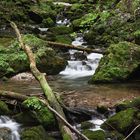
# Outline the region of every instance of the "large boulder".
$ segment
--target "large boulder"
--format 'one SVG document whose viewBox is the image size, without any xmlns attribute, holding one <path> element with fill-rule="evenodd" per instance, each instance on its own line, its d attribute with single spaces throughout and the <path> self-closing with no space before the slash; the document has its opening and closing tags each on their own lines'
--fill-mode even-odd
<svg viewBox="0 0 140 140">
<path fill-rule="evenodd" d="M 33 109 L 34 113 L 35 114 L 31 113 L 32 115 L 32 118 L 34 118 L 34 121 L 38 122 L 44 126 L 45 128 L 49 130 L 52 129 L 56 128 L 56 121 L 54 115 L 45 105 L 44 107 L 44 104 L 40 102 L 37 98 L 33 97 L 32 97 L 28 99 L 23 102 L 23 105 L 28 108 Z M 31 117 L 27 117 L 30 118 L 31 118 Z"/>
<path fill-rule="evenodd" d="M 107 120 L 107 121 L 102 124 L 101 127 L 102 128 L 105 130 L 113 130 L 114 127 L 118 132 L 125 134 L 126 134 L 126 133 L 129 128 L 130 131 L 132 127 L 133 128 L 136 124 L 136 117 L 135 117 L 138 112 L 138 110 L 133 108 L 131 108 L 126 110 L 125 110 L 118 113 L 108 119 Z"/>
<path fill-rule="evenodd" d="M 25 128 L 21 133 L 21 140 L 54 140 L 54 139 L 48 136 L 47 135 L 45 129 L 41 126 L 34 126 L 36 127 Z"/>
<path fill-rule="evenodd" d="M 91 83 L 99 83 L 112 82 L 116 82 L 129 80 L 137 78 L 139 78 L 140 61 L 140 46 L 137 45 L 129 42 L 119 42 L 121 43 L 111 45 L 107 50 L 106 54 L 104 56 L 101 60 L 97 69 L 94 75 L 92 76 Z"/>
<path fill-rule="evenodd" d="M 42 72 L 49 74 L 57 74 L 61 71 L 65 69 L 67 62 L 61 57 L 57 54 L 56 53 L 53 49 L 48 46 L 46 42 L 38 38 L 33 35 L 28 35 L 30 34 L 23 36 L 23 38 L 24 42 L 30 46 L 35 55 L 38 69 Z M 26 55 L 22 50 L 20 47 L 18 42 L 16 41 L 15 41 L 8 47 L 0 47 L 0 77 L 7 76 L 11 76 L 21 72 L 24 72 L 29 70 L 29 63 Z"/>
<path fill-rule="evenodd" d="M 85 135 L 91 140 L 105 140 L 105 135 L 104 131 L 100 130 L 94 131 L 88 130 L 84 130 L 83 133 Z"/>
</svg>

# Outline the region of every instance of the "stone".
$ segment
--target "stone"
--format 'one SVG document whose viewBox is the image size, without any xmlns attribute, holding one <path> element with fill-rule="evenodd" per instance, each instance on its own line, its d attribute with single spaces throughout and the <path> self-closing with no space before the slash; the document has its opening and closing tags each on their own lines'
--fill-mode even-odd
<svg viewBox="0 0 140 140">
<path fill-rule="evenodd" d="M 100 130 L 94 131 L 88 130 L 84 130 L 83 133 L 85 135 L 91 140 L 105 140 L 105 135 L 104 131 Z"/>
<path fill-rule="evenodd" d="M 0 139 L 3 140 L 12 140 L 12 133 L 10 129 L 5 127 L 1 128 L 0 129 Z"/>
<path fill-rule="evenodd" d="M 106 53 L 101 60 L 97 69 L 96 70 L 94 75 L 92 76 L 91 83 L 106 83 L 117 82 L 126 81 L 134 79 L 139 78 L 139 72 L 140 60 L 139 62 L 140 56 L 140 48 L 138 45 L 128 42 L 121 42 L 117 44 L 113 44 L 107 49 Z"/>
<path fill-rule="evenodd" d="M 126 131 L 133 126 L 134 126 L 135 121 L 136 117 L 135 119 L 135 113 L 136 115 L 138 110 L 133 108 L 128 108 L 130 109 L 127 109 L 116 114 L 106 120 L 106 122 L 104 122 L 101 126 L 102 129 L 107 130 L 112 130 L 114 128 L 119 132 L 125 134 Z"/>
<path fill-rule="evenodd" d="M 29 34 L 28 34 L 23 37 L 24 42 L 30 46 L 36 57 L 37 66 L 40 71 L 46 73 L 50 75 L 57 74 L 61 71 L 64 70 L 67 64 L 67 61 L 63 59 L 60 55 L 56 54 L 56 53 L 53 49 L 48 46 L 46 42 L 41 39 L 38 38 L 33 35 Z M 29 63 L 26 55 L 21 49 L 19 46 L 19 43 L 16 41 L 9 46 L 5 48 L 6 47 L 0 47 L 0 78 L 4 76 L 6 76 L 10 77 L 19 73 L 28 71 L 29 69 Z"/>
<path fill-rule="evenodd" d="M 86 122 L 82 122 L 81 125 L 81 129 L 91 129 L 95 127 L 96 126 L 92 123 L 88 121 L 84 121 Z"/>
<path fill-rule="evenodd" d="M 8 107 L 6 103 L 2 101 L 0 101 L 0 115 L 7 115 L 11 114 L 11 112 Z"/>
</svg>

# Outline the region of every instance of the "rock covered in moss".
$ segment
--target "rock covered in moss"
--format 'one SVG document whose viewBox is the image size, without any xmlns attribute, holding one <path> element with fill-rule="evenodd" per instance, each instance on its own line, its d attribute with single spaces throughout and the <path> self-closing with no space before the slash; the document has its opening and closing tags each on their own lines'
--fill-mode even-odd
<svg viewBox="0 0 140 140">
<path fill-rule="evenodd" d="M 0 101 L 0 115 L 7 115 L 11 114 L 11 112 L 8 107 L 6 103 L 2 101 Z"/>
<path fill-rule="evenodd" d="M 84 130 L 83 133 L 85 135 L 91 140 L 105 140 L 105 135 L 104 131 L 100 130 L 94 131 L 88 130 Z"/>
<path fill-rule="evenodd" d="M 88 121 L 84 121 L 86 122 L 82 122 L 81 125 L 81 129 L 90 129 L 95 127 L 96 126 L 92 123 Z"/>
<path fill-rule="evenodd" d="M 73 32 L 71 27 L 68 27 L 64 25 L 60 25 L 62 26 L 57 26 L 49 29 L 50 31 L 57 35 L 69 34 Z"/>
<path fill-rule="evenodd" d="M 106 136 L 107 138 L 113 140 L 111 139 L 122 140 L 126 137 L 124 135 L 114 130 L 115 131 L 107 132 L 106 131 Z"/>
<path fill-rule="evenodd" d="M 104 56 L 101 60 L 99 64 L 99 66 L 96 71 L 91 80 L 91 83 L 108 82 L 114 82 L 123 81 L 133 78 L 131 77 L 136 78 L 137 76 L 138 75 L 134 75 L 138 73 L 138 71 L 140 63 L 139 58 L 140 60 L 140 48 L 138 45 L 128 42 L 119 42 L 121 43 L 111 45 L 107 50 L 106 54 Z"/>
<path fill-rule="evenodd" d="M 37 118 L 36 114 L 34 112 L 27 110 L 25 111 L 24 111 L 13 116 L 13 117 L 16 121 L 17 122 L 25 126 L 29 126 L 32 125 L 30 126 L 35 125 L 39 125 L 40 123 L 38 119 Z"/>
<path fill-rule="evenodd" d="M 135 43 L 139 45 L 140 45 L 140 30 L 136 30 L 138 31 L 134 32 Z"/>
<path fill-rule="evenodd" d="M 53 140 L 53 138 L 51 138 L 48 136 L 47 135 L 45 129 L 41 126 L 34 126 L 36 127 L 25 128 L 21 133 L 21 140 Z"/>
<path fill-rule="evenodd" d="M 32 113 L 30 113 L 34 115 L 32 115 L 35 119 L 36 120 L 41 124 L 47 129 L 49 129 L 47 130 L 54 128 L 52 129 L 56 128 L 56 123 L 55 118 L 51 111 L 42 103 L 35 97 L 30 97 L 30 98 L 24 101 L 23 104 L 25 107 L 29 108 L 34 110 L 34 114 Z"/>
<path fill-rule="evenodd" d="M 37 63 L 37 66 L 41 72 L 44 72 L 48 74 L 57 74 L 65 68 L 67 63 L 63 58 L 56 54 L 56 52 L 48 46 L 46 42 L 38 38 L 33 35 L 25 35 L 23 38 L 24 42 L 30 46 L 35 54 Z M 10 45 L 10 46 L 6 48 L 4 47 L 0 47 L 0 77 L 7 76 L 11 76 L 21 72 L 28 71 L 29 69 L 29 63 L 26 54 L 21 50 L 17 41 L 16 41 Z"/>
<path fill-rule="evenodd" d="M 101 125 L 101 129 L 102 128 L 106 130 L 112 130 L 114 127 L 118 132 L 122 133 L 124 133 L 129 129 L 127 128 L 132 128 L 133 124 L 134 126 L 135 120 L 135 114 L 136 114 L 138 110 L 133 108 L 131 108 L 126 110 L 125 110 L 118 113 L 108 119 L 107 120 L 106 122 Z"/>
<path fill-rule="evenodd" d="M 124 110 L 128 108 L 132 108 L 137 107 L 135 108 L 140 108 L 140 97 L 138 97 L 134 99 L 130 101 L 131 100 L 127 100 L 117 104 L 116 106 L 116 110 L 117 112 L 123 110 Z"/>
</svg>

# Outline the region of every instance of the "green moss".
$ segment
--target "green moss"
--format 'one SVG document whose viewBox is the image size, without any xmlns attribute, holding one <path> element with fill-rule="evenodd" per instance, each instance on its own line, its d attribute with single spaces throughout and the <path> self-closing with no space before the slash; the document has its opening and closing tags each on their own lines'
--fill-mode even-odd
<svg viewBox="0 0 140 140">
<path fill-rule="evenodd" d="M 140 104 L 140 97 L 138 97 L 130 101 L 128 100 L 122 102 L 116 105 L 116 109 L 117 111 L 124 110 L 128 108 L 132 108 L 135 107 L 139 108 Z"/>
<path fill-rule="evenodd" d="M 7 104 L 4 103 L 6 102 L 0 101 L 0 115 L 9 115 L 11 112 L 8 107 Z"/>
<path fill-rule="evenodd" d="M 41 72 L 45 72 L 48 74 L 58 74 L 61 70 L 65 68 L 66 64 L 67 64 L 66 61 L 57 54 L 56 53 L 53 49 L 49 48 L 49 47 L 46 42 L 38 38 L 33 35 L 28 35 L 30 34 L 23 36 L 23 39 L 26 44 L 30 46 L 35 54 L 37 62 L 37 66 Z M 29 69 L 29 63 L 26 55 L 22 50 L 20 47 L 18 42 L 16 41 L 9 46 L 10 47 L 4 48 L 5 47 L 0 47 L 0 77 L 7 76 L 11 76 L 21 72 L 28 71 Z"/>
<path fill-rule="evenodd" d="M 138 30 L 134 32 L 135 43 L 139 45 L 140 45 L 140 30 Z"/>
<path fill-rule="evenodd" d="M 56 38 L 56 42 L 67 44 L 71 44 L 72 43 L 72 39 L 71 36 L 67 35 L 57 35 Z"/>
<path fill-rule="evenodd" d="M 36 117 L 39 122 L 46 128 L 48 129 L 51 128 L 55 127 L 55 120 L 54 116 L 45 105 L 40 102 L 37 98 L 33 97 L 32 97 L 28 99 L 23 102 L 23 105 L 29 108 L 34 110 L 36 113 Z"/>
<path fill-rule="evenodd" d="M 43 20 L 43 22 L 44 26 L 49 27 L 51 27 L 55 25 L 54 21 L 49 17 L 49 18 Z"/>
<path fill-rule="evenodd" d="M 38 124 L 39 126 L 40 123 L 37 118 L 36 114 L 34 112 L 27 110 L 25 111 L 24 111 L 13 116 L 13 117 L 16 121 L 17 122 L 25 126 L 37 125 Z"/>
<path fill-rule="evenodd" d="M 82 122 L 81 125 L 81 129 L 89 129 L 95 127 L 94 124 L 88 121 L 84 121 L 86 122 Z"/>
<path fill-rule="evenodd" d="M 47 140 L 47 136 L 45 131 L 43 127 L 41 126 L 34 126 L 36 127 L 27 128 L 22 131 L 21 136 L 21 140 Z"/>
<path fill-rule="evenodd" d="M 107 134 L 107 138 L 119 140 L 122 140 L 126 137 L 124 135 L 116 131 L 110 131 L 112 132 L 107 132 L 106 136 Z"/>
<path fill-rule="evenodd" d="M 139 59 L 140 47 L 137 45 L 132 43 L 126 42 L 121 42 L 118 44 L 114 44 L 110 46 L 107 50 L 106 54 L 104 56 L 101 60 L 99 64 L 99 66 L 96 71 L 92 78 L 91 82 L 114 82 L 118 81 L 125 80 L 129 79 L 129 75 L 132 74 L 139 65 Z"/>
<path fill-rule="evenodd" d="M 88 130 L 84 130 L 83 133 L 85 135 L 91 140 L 105 140 L 105 134 L 102 130 L 94 131 Z"/>
<path fill-rule="evenodd" d="M 50 29 L 50 31 L 54 33 L 56 35 L 58 35 L 69 34 L 73 32 L 71 28 L 63 25 L 59 26 L 57 26 Z"/>
<path fill-rule="evenodd" d="M 128 130 L 127 129 L 131 127 L 135 121 L 134 116 L 137 111 L 137 109 L 130 108 L 130 109 L 125 110 L 120 112 L 109 118 L 106 122 L 102 124 L 101 128 L 106 129 L 104 130 L 108 130 L 112 129 L 110 126 L 114 127 L 117 131 L 118 129 L 118 132 L 123 133 L 124 133 Z M 110 125 L 107 125 L 108 124 Z"/>
</svg>

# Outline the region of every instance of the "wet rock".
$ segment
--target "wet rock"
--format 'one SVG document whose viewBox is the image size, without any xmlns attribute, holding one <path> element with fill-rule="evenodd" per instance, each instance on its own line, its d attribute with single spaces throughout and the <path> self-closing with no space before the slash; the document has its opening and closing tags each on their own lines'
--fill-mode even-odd
<svg viewBox="0 0 140 140">
<path fill-rule="evenodd" d="M 138 97 L 134 99 L 130 101 L 131 100 L 127 100 L 117 104 L 116 106 L 116 110 L 117 112 L 130 108 L 135 108 L 133 107 L 140 108 L 140 97 Z"/>
<path fill-rule="evenodd" d="M 110 46 L 107 50 L 106 54 L 104 56 L 101 60 L 97 69 L 91 80 L 91 83 L 103 83 L 124 81 L 135 79 L 138 79 L 139 77 L 139 67 L 140 65 L 139 60 L 140 52 L 140 48 L 138 45 L 128 42 L 121 42 L 118 44 L 114 44 Z"/>
<path fill-rule="evenodd" d="M 40 123 L 37 118 L 36 114 L 34 112 L 27 110 L 25 111 L 24 111 L 13 116 L 13 117 L 16 121 L 17 122 L 25 126 L 30 126 L 39 125 Z"/>
<path fill-rule="evenodd" d="M 49 29 L 49 32 L 50 30 L 53 34 L 57 35 L 60 35 L 69 34 L 73 32 L 71 27 L 66 27 L 68 26 L 60 25 L 62 26 L 57 26 Z"/>
<path fill-rule="evenodd" d="M 124 135 L 116 131 L 110 131 L 112 132 L 107 132 L 106 135 L 107 138 L 113 140 L 122 140 L 126 137 Z"/>
<path fill-rule="evenodd" d="M 134 32 L 135 43 L 139 45 L 140 45 L 140 30 L 136 30 L 138 31 Z"/>
<path fill-rule="evenodd" d="M 55 41 L 60 43 L 67 44 L 71 45 L 72 41 L 73 38 L 69 35 L 56 35 L 55 37 Z"/>
<path fill-rule="evenodd" d="M 82 122 L 81 125 L 81 129 L 90 129 L 95 128 L 95 125 L 92 123 L 88 121 L 84 121 L 86 122 Z"/>
<path fill-rule="evenodd" d="M 44 128 L 41 126 L 34 126 L 36 127 L 25 128 L 21 133 L 21 140 L 54 140 L 54 139 L 49 137 L 46 132 Z"/>
<path fill-rule="evenodd" d="M 74 55 L 75 60 L 87 60 L 87 56 L 84 54 L 80 52 L 75 52 Z"/>
<path fill-rule="evenodd" d="M 57 128 L 56 125 L 56 121 L 54 116 L 47 107 L 42 104 L 38 99 L 34 97 L 30 97 L 30 98 L 24 101 L 23 104 L 25 107 L 29 107 L 33 109 L 34 110 L 34 114 L 32 113 L 31 113 L 33 118 L 37 119 L 37 121 L 41 124 L 48 130 Z"/>
<path fill-rule="evenodd" d="M 6 103 L 2 101 L 0 101 L 0 115 L 7 115 L 11 114 L 11 112 L 8 107 Z"/>
<path fill-rule="evenodd" d="M 102 105 L 98 105 L 97 107 L 97 111 L 102 114 L 104 114 L 108 113 L 108 108 L 106 106 Z"/>
<path fill-rule="evenodd" d="M 12 133 L 10 129 L 5 127 L 4 128 L 0 128 L 0 139 L 3 140 L 12 140 Z"/>
<path fill-rule="evenodd" d="M 136 115 L 138 110 L 133 108 L 131 108 L 126 110 L 125 110 L 118 113 L 108 119 L 107 120 L 106 122 L 101 125 L 101 129 L 102 128 L 105 130 L 112 130 L 114 128 L 119 132 L 125 134 L 125 133 L 128 129 L 128 127 L 130 131 L 130 128 L 134 127 L 135 122 L 136 118 L 135 117 L 135 113 Z"/>
<path fill-rule="evenodd" d="M 88 130 L 84 130 L 83 133 L 85 135 L 91 140 L 105 140 L 105 135 L 104 131 L 100 130 L 94 131 Z"/>
</svg>

